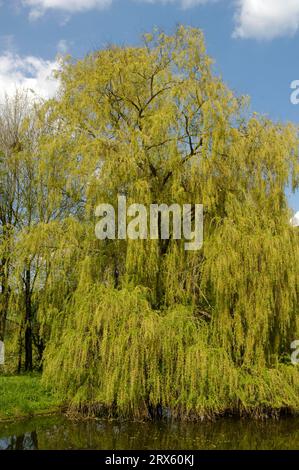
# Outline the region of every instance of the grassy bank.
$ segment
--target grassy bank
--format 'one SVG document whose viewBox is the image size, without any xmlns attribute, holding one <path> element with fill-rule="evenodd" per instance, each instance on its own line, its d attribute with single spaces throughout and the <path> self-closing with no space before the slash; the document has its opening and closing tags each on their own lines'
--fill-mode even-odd
<svg viewBox="0 0 299 470">
<path fill-rule="evenodd" d="M 60 409 L 61 402 L 47 389 L 41 385 L 40 378 L 38 375 L 27 375 L 25 376 L 0 376 L 0 421 L 9 419 L 26 417 L 50 413 L 54 412 Z"/>
</svg>

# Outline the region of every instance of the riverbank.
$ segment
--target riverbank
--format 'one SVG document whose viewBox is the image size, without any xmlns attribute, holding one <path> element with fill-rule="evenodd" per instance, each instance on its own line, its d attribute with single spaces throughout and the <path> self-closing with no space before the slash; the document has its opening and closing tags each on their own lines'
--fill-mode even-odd
<svg viewBox="0 0 299 470">
<path fill-rule="evenodd" d="M 55 413 L 60 411 L 62 406 L 60 400 L 51 392 L 43 386 L 41 384 L 41 379 L 39 375 L 22 375 L 20 376 L 0 376 L 0 422 L 3 421 L 21 418 L 44 415 Z"/>
<path fill-rule="evenodd" d="M 123 421 L 132 420 L 146 421 L 150 418 L 155 422 L 164 417 L 163 421 L 174 421 L 214 421 L 220 418 L 250 418 L 254 421 L 262 421 L 267 418 L 279 418 L 295 416 L 299 416 L 299 407 L 292 403 L 292 395 L 287 387 L 284 396 L 284 400 L 268 402 L 254 401 L 255 395 L 253 394 L 251 402 L 244 401 L 237 406 L 226 406 L 218 407 L 206 406 L 199 410 L 192 410 L 187 414 L 183 407 L 171 408 L 159 406 L 148 406 L 138 407 L 129 414 L 123 415 L 116 413 L 109 407 L 95 402 L 86 403 L 80 406 L 70 402 L 68 408 L 68 415 L 83 420 L 87 418 L 94 419 L 118 419 Z M 48 388 L 42 385 L 41 376 L 37 374 L 14 376 L 0 376 L 0 422 L 6 422 L 57 414 L 61 415 L 65 410 L 66 400 L 64 404 L 62 399 Z"/>
</svg>

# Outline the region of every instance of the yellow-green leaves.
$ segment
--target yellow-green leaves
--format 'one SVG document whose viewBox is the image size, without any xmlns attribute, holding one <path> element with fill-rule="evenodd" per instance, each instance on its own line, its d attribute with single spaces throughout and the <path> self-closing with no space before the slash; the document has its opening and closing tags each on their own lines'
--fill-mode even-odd
<svg viewBox="0 0 299 470">
<path fill-rule="evenodd" d="M 237 97 L 212 70 L 212 61 L 206 52 L 203 35 L 199 30 L 180 26 L 172 36 L 158 31 L 145 35 L 143 44 L 137 47 L 111 47 L 92 53 L 78 61 L 66 59 L 60 73 L 61 93 L 24 121 L 18 144 L 8 154 L 0 141 L 0 175 L 10 175 L 17 192 L 18 221 L 11 233 L 2 221 L 0 257 L 12 274 L 4 279 L 11 287 L 10 316 L 19 316 L 21 331 L 24 312 L 24 272 L 29 270 L 32 319 L 37 337 L 47 343 L 45 357 L 45 379 L 57 385 L 67 398 L 80 405 L 96 406 L 103 405 L 112 413 L 143 415 L 147 406 L 162 404 L 183 417 L 207 415 L 225 410 L 254 411 L 253 394 L 257 408 L 286 406 L 298 410 L 298 372 L 284 362 L 289 353 L 290 343 L 298 336 L 298 317 L 299 253 L 298 234 L 289 224 L 290 215 L 285 190 L 291 182 L 295 190 L 298 184 L 298 135 L 295 126 L 277 123 L 249 111 L 247 97 Z M 117 205 L 118 195 L 125 195 L 129 204 L 204 204 L 204 246 L 199 252 L 186 252 L 182 240 L 168 240 L 96 240 L 94 209 L 101 203 Z M 15 194 L 8 185 L 2 184 L 8 198 Z"/>
</svg>

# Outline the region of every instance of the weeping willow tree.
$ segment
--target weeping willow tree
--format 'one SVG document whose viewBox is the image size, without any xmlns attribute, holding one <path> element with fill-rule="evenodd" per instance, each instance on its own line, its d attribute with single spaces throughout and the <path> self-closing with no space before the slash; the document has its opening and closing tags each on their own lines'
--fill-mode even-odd
<svg viewBox="0 0 299 470">
<path fill-rule="evenodd" d="M 123 416 L 153 416 L 169 410 L 173 415 L 184 418 L 199 418 L 229 411 L 256 414 L 299 409 L 299 373 L 290 362 L 290 344 L 298 335 L 298 233 L 289 225 L 290 213 L 285 193 L 289 184 L 296 190 L 298 183 L 298 130 L 293 126 L 274 123 L 265 117 L 249 113 L 248 98 L 236 97 L 212 71 L 212 61 L 206 53 L 202 32 L 196 29 L 180 27 L 172 37 L 158 31 L 145 35 L 142 47 L 111 47 L 91 54 L 79 61 L 66 59 L 60 73 L 61 90 L 58 97 L 47 102 L 39 112 L 38 127 L 41 131 L 32 155 L 38 156 L 37 181 L 46 182 L 47 191 L 40 192 L 40 208 L 49 206 L 51 218 L 35 217 L 35 223 L 19 232 L 15 250 L 15 274 L 19 281 L 27 259 L 31 259 L 31 291 L 39 326 L 39 334 L 46 348 L 38 362 L 44 362 L 44 382 L 54 385 L 72 407 L 89 412 Z M 184 240 L 176 240 L 172 232 L 169 240 L 97 240 L 95 236 L 95 208 L 101 203 L 109 203 L 117 209 L 118 195 L 125 195 L 128 204 L 204 204 L 204 245 L 200 251 L 185 251 Z M 20 288 L 15 284 L 12 298 L 18 299 Z"/>
</svg>

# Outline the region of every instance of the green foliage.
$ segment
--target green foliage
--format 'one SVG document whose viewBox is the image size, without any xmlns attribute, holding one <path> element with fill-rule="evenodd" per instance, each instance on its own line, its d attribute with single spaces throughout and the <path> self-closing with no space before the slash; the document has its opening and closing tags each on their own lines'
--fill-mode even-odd
<svg viewBox="0 0 299 470">
<path fill-rule="evenodd" d="M 248 111 L 247 98 L 235 96 L 212 71 L 212 62 L 205 50 L 203 34 L 198 29 L 179 27 L 172 37 L 158 31 L 145 36 L 143 47 L 111 47 L 91 54 L 79 61 L 66 60 L 60 73 L 61 89 L 59 96 L 38 109 L 28 122 L 24 119 L 20 140 L 22 145 L 1 153 L 1 174 L 14 174 L 11 165 L 15 158 L 19 177 L 16 181 L 18 215 L 9 231 L 4 217 L 2 224 L 0 255 L 3 267 L 1 275 L 10 299 L 4 296 L 0 312 L 21 325 L 15 340 L 21 366 L 25 348 L 25 368 L 28 364 L 28 346 L 34 349 L 35 366 L 44 365 L 44 380 L 55 387 L 74 407 L 95 412 L 105 411 L 111 414 L 143 416 L 158 405 L 170 408 L 174 415 L 184 418 L 196 418 L 229 410 L 256 414 L 285 408 L 298 412 L 298 371 L 284 360 L 290 353 L 290 343 L 299 336 L 298 319 L 299 254 L 298 233 L 289 226 L 290 213 L 285 191 L 291 181 L 294 191 L 298 185 L 298 130 L 290 124 L 283 125 Z M 126 195 L 128 204 L 135 202 L 143 204 L 203 203 L 204 207 L 204 246 L 199 252 L 185 252 L 183 240 L 97 240 L 94 233 L 96 205 L 109 202 L 116 208 L 118 194 Z M 10 185 L 2 190 L 11 202 Z"/>
<path fill-rule="evenodd" d="M 158 312 L 151 309 L 147 299 L 147 293 L 139 288 L 117 290 L 83 281 L 65 313 L 66 324 L 56 324 L 57 337 L 49 343 L 46 356 L 46 367 L 43 380 L 49 385 L 55 383 L 55 387 L 65 400 L 69 400 L 73 409 L 86 410 L 91 413 L 125 417 L 145 417 L 148 413 L 148 407 L 161 405 L 171 410 L 172 416 L 188 419 L 195 419 L 225 412 L 229 410 L 245 414 L 262 415 L 266 412 L 277 413 L 281 409 L 297 411 L 299 406 L 299 373 L 292 365 L 280 365 L 275 368 L 262 368 L 257 366 L 237 368 L 232 359 L 224 348 L 211 341 L 211 328 L 202 320 L 197 320 L 190 307 L 174 306 L 165 312 Z"/>
</svg>

